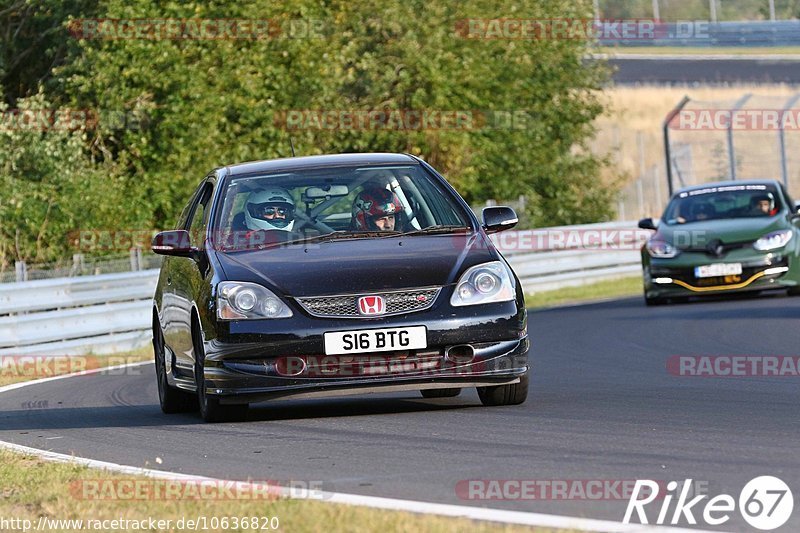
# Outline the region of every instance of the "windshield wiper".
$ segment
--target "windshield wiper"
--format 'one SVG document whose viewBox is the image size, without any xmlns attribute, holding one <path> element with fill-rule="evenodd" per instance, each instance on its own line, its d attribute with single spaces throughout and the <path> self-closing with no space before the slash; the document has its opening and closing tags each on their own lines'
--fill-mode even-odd
<svg viewBox="0 0 800 533">
<path fill-rule="evenodd" d="M 468 232 L 472 229 L 468 226 L 458 225 L 435 225 L 424 228 L 410 231 L 399 234 L 399 236 L 426 235 L 455 233 L 455 230 L 461 230 L 464 232 Z"/>
<path fill-rule="evenodd" d="M 385 234 L 389 233 L 392 235 L 400 235 L 400 232 L 374 231 L 344 230 L 338 230 L 333 232 L 316 236 L 288 241 L 281 244 L 301 244 L 327 242 L 338 240 L 355 239 L 388 236 Z"/>
</svg>

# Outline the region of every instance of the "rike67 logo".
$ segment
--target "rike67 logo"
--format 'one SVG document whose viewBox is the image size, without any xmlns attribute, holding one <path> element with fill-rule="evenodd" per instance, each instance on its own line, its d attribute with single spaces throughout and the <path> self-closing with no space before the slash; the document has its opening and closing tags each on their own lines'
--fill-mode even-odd
<svg viewBox="0 0 800 533">
<path fill-rule="evenodd" d="M 765 531 L 773 530 L 785 524 L 791 516 L 793 509 L 793 495 L 787 484 L 777 477 L 769 476 L 760 476 L 749 481 L 739 494 L 738 503 L 739 512 L 747 523 L 757 529 Z M 676 525 L 684 518 L 688 524 L 697 525 L 695 513 L 700 514 L 705 523 L 713 526 L 722 525 L 729 521 L 738 504 L 732 495 L 722 494 L 713 497 L 701 504 L 709 495 L 698 495 L 689 500 L 692 479 L 687 479 L 681 487 L 677 481 L 670 481 L 666 486 L 667 492 L 660 501 L 661 506 L 655 523 L 659 525 L 669 524 Z M 622 522 L 628 525 L 635 510 L 640 524 L 649 524 L 645 508 L 659 497 L 659 483 L 651 480 L 637 480 Z M 677 500 L 673 509 L 671 504 L 677 495 Z M 647 495 L 640 498 L 641 493 Z"/>
</svg>

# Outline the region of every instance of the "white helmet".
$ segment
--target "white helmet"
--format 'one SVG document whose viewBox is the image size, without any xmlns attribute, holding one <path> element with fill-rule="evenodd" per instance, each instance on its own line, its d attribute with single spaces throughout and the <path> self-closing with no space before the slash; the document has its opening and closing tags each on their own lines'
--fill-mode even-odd
<svg viewBox="0 0 800 533">
<path fill-rule="evenodd" d="M 293 225 L 295 204 L 290 194 L 286 189 L 278 187 L 272 187 L 264 190 L 252 192 L 247 199 L 245 206 L 245 220 L 247 227 L 251 230 L 280 230 L 291 231 Z"/>
</svg>

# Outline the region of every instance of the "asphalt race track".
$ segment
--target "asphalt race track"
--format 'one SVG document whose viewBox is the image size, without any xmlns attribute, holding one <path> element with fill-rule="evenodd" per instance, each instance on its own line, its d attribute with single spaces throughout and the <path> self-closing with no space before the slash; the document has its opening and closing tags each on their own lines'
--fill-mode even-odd
<svg viewBox="0 0 800 533">
<path fill-rule="evenodd" d="M 724 85 L 741 83 L 800 84 L 800 62 L 796 58 L 792 60 L 771 58 L 750 59 L 746 58 L 711 58 L 707 59 L 687 57 L 668 57 L 653 55 L 652 56 L 615 58 L 608 61 L 616 69 L 612 76 L 615 83 L 619 85 L 646 84 L 686 85 L 699 84 Z"/>
<path fill-rule="evenodd" d="M 800 490 L 799 422 L 800 390 L 798 377 L 705 378 L 672 376 L 665 370 L 668 357 L 675 355 L 796 355 L 800 299 L 780 295 L 647 308 L 639 298 L 530 313 L 533 366 L 532 390 L 527 403 L 517 407 L 483 408 L 473 389 L 453 399 L 425 400 L 413 393 L 328 400 L 280 401 L 253 407 L 248 422 L 206 425 L 195 415 L 161 415 L 152 365 L 127 370 L 127 374 L 86 376 L 47 383 L 0 394 L 0 440 L 105 461 L 229 479 L 320 480 L 327 491 L 615 520 L 622 520 L 627 499 L 473 501 L 460 498 L 455 489 L 459 480 L 631 480 L 647 478 L 663 481 L 692 479 L 702 483 L 712 496 L 726 492 L 737 500 L 744 483 L 759 475 L 777 475 L 796 491 Z M 793 519 L 778 531 L 800 531 L 800 501 L 796 492 Z M 735 510 L 724 530 L 753 531 Z M 702 524 L 702 502 L 694 511 L 703 529 L 715 529 Z M 648 507 L 651 522 L 657 516 L 660 502 Z"/>
</svg>

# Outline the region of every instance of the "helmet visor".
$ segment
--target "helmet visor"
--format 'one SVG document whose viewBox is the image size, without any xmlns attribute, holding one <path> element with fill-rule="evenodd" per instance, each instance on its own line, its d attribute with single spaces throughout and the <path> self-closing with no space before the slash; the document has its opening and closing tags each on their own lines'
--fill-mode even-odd
<svg viewBox="0 0 800 533">
<path fill-rule="evenodd" d="M 286 225 L 293 220 L 294 214 L 294 207 L 287 203 L 266 202 L 262 203 L 250 203 L 246 205 L 250 216 L 256 219 L 269 221 L 272 224 L 281 227 Z"/>
</svg>

